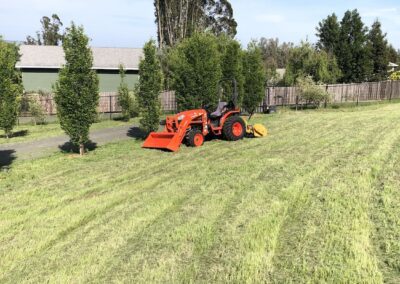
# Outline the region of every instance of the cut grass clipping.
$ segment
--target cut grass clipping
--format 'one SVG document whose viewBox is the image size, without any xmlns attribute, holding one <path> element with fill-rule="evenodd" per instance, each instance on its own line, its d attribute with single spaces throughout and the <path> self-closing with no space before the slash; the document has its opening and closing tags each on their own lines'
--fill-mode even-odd
<svg viewBox="0 0 400 284">
<path fill-rule="evenodd" d="M 15 161 L 10 171 L 0 173 L 0 283 L 38 282 L 92 282 L 173 283 L 177 282 L 294 283 L 400 283 L 400 267 L 400 105 L 385 106 L 348 111 L 287 112 L 268 117 L 260 116 L 254 119 L 268 126 L 270 135 L 263 139 L 247 139 L 238 142 L 212 141 L 199 148 L 182 147 L 179 153 L 140 149 L 140 141 L 126 141 L 101 147 L 82 158 L 77 159 L 61 154 L 30 161 Z"/>
</svg>

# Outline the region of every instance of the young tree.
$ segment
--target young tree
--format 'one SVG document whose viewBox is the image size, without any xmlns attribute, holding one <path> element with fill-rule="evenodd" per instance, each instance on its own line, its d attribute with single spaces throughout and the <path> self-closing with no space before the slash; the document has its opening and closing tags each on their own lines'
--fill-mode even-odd
<svg viewBox="0 0 400 284">
<path fill-rule="evenodd" d="M 32 121 L 34 125 L 41 124 L 45 123 L 45 114 L 42 106 L 39 100 L 40 100 L 40 95 L 36 96 L 34 96 L 29 98 L 28 103 L 29 111 L 32 117 Z"/>
<path fill-rule="evenodd" d="M 144 56 L 139 65 L 139 85 L 138 100 L 142 118 L 140 122 L 143 129 L 147 132 L 155 131 L 158 129 L 161 110 L 161 106 L 159 98 L 159 95 L 162 90 L 162 73 L 160 63 L 157 56 L 157 48 L 154 41 L 152 40 L 146 43 L 143 50 Z"/>
<path fill-rule="evenodd" d="M 319 39 L 317 43 L 317 49 L 323 50 L 334 55 L 336 51 L 339 44 L 340 26 L 338 19 L 335 13 L 331 14 L 325 19 L 319 22 L 317 29 L 317 34 L 316 34 Z"/>
<path fill-rule="evenodd" d="M 95 122 L 97 115 L 97 108 L 99 100 L 99 81 L 96 72 L 92 70 L 93 62 L 92 52 L 89 46 L 89 38 L 85 35 L 83 27 L 77 27 L 73 22 L 71 27 L 67 29 L 63 42 L 66 64 L 59 72 L 59 78 L 54 87 L 55 97 L 55 101 L 57 105 L 57 113 L 60 121 L 61 127 L 67 134 L 74 145 L 79 146 L 79 151 L 82 156 L 85 150 L 84 145 L 89 139 L 89 129 L 91 124 Z"/>
<path fill-rule="evenodd" d="M 372 71 L 372 62 L 370 52 L 367 43 L 367 34 L 368 30 L 363 23 L 357 10 L 347 11 L 342 19 L 338 45 L 335 53 L 338 63 L 343 75 L 341 81 L 346 83 L 366 81 L 370 79 Z"/>
<path fill-rule="evenodd" d="M 49 17 L 45 16 L 41 18 L 42 32 L 36 32 L 36 39 L 31 36 L 27 36 L 25 44 L 32 45 L 52 45 L 57 46 L 63 40 L 63 36 L 60 30 L 63 24 L 57 14 L 53 14 L 50 19 Z"/>
<path fill-rule="evenodd" d="M 125 81 L 126 74 L 125 73 L 123 65 L 121 63 L 119 71 L 121 80 L 118 89 L 118 102 L 121 107 L 122 111 L 122 115 L 123 119 L 127 121 L 131 118 L 137 115 L 137 110 L 135 98 L 133 92 L 130 92 L 127 84 Z"/>
<path fill-rule="evenodd" d="M 386 39 L 385 40 L 386 35 L 382 32 L 381 28 L 381 24 L 377 19 L 373 24 L 371 30 L 369 31 L 368 38 L 369 41 L 368 44 L 369 49 L 372 56 L 373 66 L 373 73 L 371 79 L 375 81 L 385 80 L 388 74 L 389 52 L 388 43 Z"/>
<path fill-rule="evenodd" d="M 221 65 L 222 77 L 221 86 L 223 89 L 223 101 L 229 101 L 234 93 L 234 89 L 233 80 L 235 80 L 237 85 L 238 98 L 238 104 L 242 101 L 244 90 L 243 63 L 242 56 L 242 52 L 240 44 L 235 40 L 221 36 L 219 38 L 221 57 Z"/>
<path fill-rule="evenodd" d="M 243 100 L 242 105 L 249 113 L 253 113 L 260 104 L 265 94 L 265 73 L 261 51 L 255 42 L 253 42 L 248 45 L 247 51 L 244 51 L 243 60 L 243 71 L 245 80 L 244 87 L 244 96 Z"/>
<path fill-rule="evenodd" d="M 7 138 L 10 136 L 11 132 L 17 121 L 18 111 L 18 96 L 22 94 L 23 90 L 21 76 L 20 72 L 15 69 L 15 65 L 19 59 L 19 48 L 15 44 L 11 44 L 4 41 L 0 35 L 0 129 L 3 129 Z"/>
<path fill-rule="evenodd" d="M 221 68 L 221 60 L 216 37 L 210 34 L 196 34 L 190 38 L 183 40 L 170 54 L 170 66 L 172 74 L 172 87 L 176 93 L 176 98 L 179 110 L 200 108 L 206 105 L 212 106 L 216 106 L 218 101 L 218 95 L 219 87 L 222 75 Z"/>
<path fill-rule="evenodd" d="M 300 89 L 300 98 L 306 102 L 308 104 L 312 103 L 319 107 L 321 103 L 328 100 L 329 99 L 329 95 L 325 89 L 321 86 L 317 85 L 314 81 L 311 76 L 306 76 L 304 77 L 299 77 L 297 80 L 296 84 Z"/>
</svg>

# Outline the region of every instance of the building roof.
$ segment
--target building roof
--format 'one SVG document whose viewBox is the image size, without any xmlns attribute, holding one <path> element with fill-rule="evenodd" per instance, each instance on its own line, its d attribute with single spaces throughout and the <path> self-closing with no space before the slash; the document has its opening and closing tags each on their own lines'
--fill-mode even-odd
<svg viewBox="0 0 400 284">
<path fill-rule="evenodd" d="M 394 63 L 390 62 L 389 63 L 388 67 L 398 67 L 400 66 Z"/>
<path fill-rule="evenodd" d="M 93 65 L 93 69 L 100 70 L 118 70 L 120 64 L 123 64 L 125 70 L 139 70 L 139 64 L 140 60 L 143 55 L 142 49 L 132 48 L 104 48 L 92 47 L 93 57 L 94 60 Z M 48 46 L 26 45 L 20 45 L 20 51 L 21 57 L 19 62 L 15 66 L 19 68 L 55 69 L 61 68 L 65 63 L 64 52 L 61 46 Z"/>
</svg>

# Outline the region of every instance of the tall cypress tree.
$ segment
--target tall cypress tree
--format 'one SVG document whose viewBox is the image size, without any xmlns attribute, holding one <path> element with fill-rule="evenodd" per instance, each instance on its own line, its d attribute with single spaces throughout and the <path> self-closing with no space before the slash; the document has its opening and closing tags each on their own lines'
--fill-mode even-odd
<svg viewBox="0 0 400 284">
<path fill-rule="evenodd" d="M 339 66 L 343 74 L 342 81 L 346 83 L 355 82 L 362 82 L 370 79 L 372 71 L 372 62 L 369 49 L 367 43 L 367 34 L 368 30 L 363 23 L 357 10 L 347 11 L 342 19 L 338 45 L 335 54 L 337 58 Z"/>
<path fill-rule="evenodd" d="M 172 88 L 175 90 L 178 110 L 183 110 L 200 108 L 206 105 L 212 106 L 216 106 L 218 101 L 218 92 L 222 74 L 221 67 L 221 56 L 218 49 L 217 38 L 211 34 L 196 34 L 189 38 L 183 40 L 170 54 L 171 69 L 173 80 Z"/>
<path fill-rule="evenodd" d="M 99 81 L 96 72 L 92 70 L 93 62 L 92 51 L 88 45 L 89 39 L 84 33 L 83 27 L 77 27 L 73 22 L 69 29 L 68 29 L 63 41 L 63 47 L 65 55 L 66 65 L 59 71 L 59 78 L 54 87 L 55 97 L 55 101 L 57 105 L 57 113 L 60 121 L 61 127 L 70 138 L 71 142 L 75 145 L 79 147 L 80 154 L 83 155 L 85 150 L 84 145 L 89 139 L 89 129 L 92 123 L 94 123 L 97 115 L 97 109 L 99 98 Z"/>
<path fill-rule="evenodd" d="M 142 118 L 140 122 L 143 129 L 147 132 L 154 131 L 158 129 L 161 110 L 161 104 L 159 100 L 159 95 L 162 89 L 162 73 L 160 63 L 157 56 L 157 49 L 154 41 L 152 40 L 145 44 L 144 49 L 143 47 L 144 56 L 139 65 L 139 89 L 138 100 Z"/>
<path fill-rule="evenodd" d="M 262 101 L 264 97 L 265 93 L 265 80 L 266 80 L 262 54 L 261 50 L 254 41 L 248 45 L 247 51 L 244 51 L 243 60 L 243 71 L 245 80 L 244 87 L 244 96 L 242 105 L 247 111 L 251 113 L 255 111 Z"/>
<path fill-rule="evenodd" d="M 335 13 L 331 14 L 325 19 L 320 22 L 317 28 L 317 34 L 316 34 L 319 39 L 317 43 L 317 47 L 330 53 L 334 54 L 336 50 L 339 43 L 340 29 L 340 25 L 337 17 Z"/>
<path fill-rule="evenodd" d="M 224 91 L 224 100 L 228 102 L 231 98 L 234 91 L 233 86 L 233 80 L 235 80 L 237 85 L 238 99 L 239 104 L 242 101 L 244 89 L 244 83 L 243 70 L 242 52 L 240 44 L 235 40 L 229 38 L 223 37 L 219 37 L 219 41 L 223 42 L 221 49 L 221 60 L 222 80 L 221 84 Z M 220 40 L 224 38 L 227 40 Z"/>
<path fill-rule="evenodd" d="M 373 24 L 371 29 L 368 35 L 369 43 L 369 47 L 371 54 L 373 62 L 373 74 L 371 79 L 377 81 L 386 79 L 388 74 L 388 61 L 389 63 L 388 54 L 389 49 L 388 44 L 386 38 L 386 34 L 383 33 L 381 29 L 381 24 L 377 19 Z"/>
<path fill-rule="evenodd" d="M 18 104 L 17 99 L 18 95 L 22 94 L 23 90 L 21 76 L 20 72 L 15 69 L 15 65 L 19 58 L 18 47 L 14 44 L 7 43 L 0 38 L 0 129 L 4 130 L 7 138 L 10 134 L 17 121 L 17 114 Z"/>
</svg>

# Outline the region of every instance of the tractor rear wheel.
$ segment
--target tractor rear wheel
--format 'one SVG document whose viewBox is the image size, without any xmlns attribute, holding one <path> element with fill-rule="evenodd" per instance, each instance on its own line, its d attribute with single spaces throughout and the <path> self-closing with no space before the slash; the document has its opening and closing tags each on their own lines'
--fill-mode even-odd
<svg viewBox="0 0 400 284">
<path fill-rule="evenodd" d="M 224 138 L 229 141 L 236 141 L 244 138 L 246 129 L 245 123 L 243 119 L 239 116 L 230 116 L 225 122 L 223 126 L 223 130 L 222 130 Z"/>
<path fill-rule="evenodd" d="M 189 146 L 194 147 L 199 147 L 203 145 L 204 141 L 204 136 L 200 130 L 192 130 L 188 133 L 187 138 L 187 142 Z"/>
</svg>

